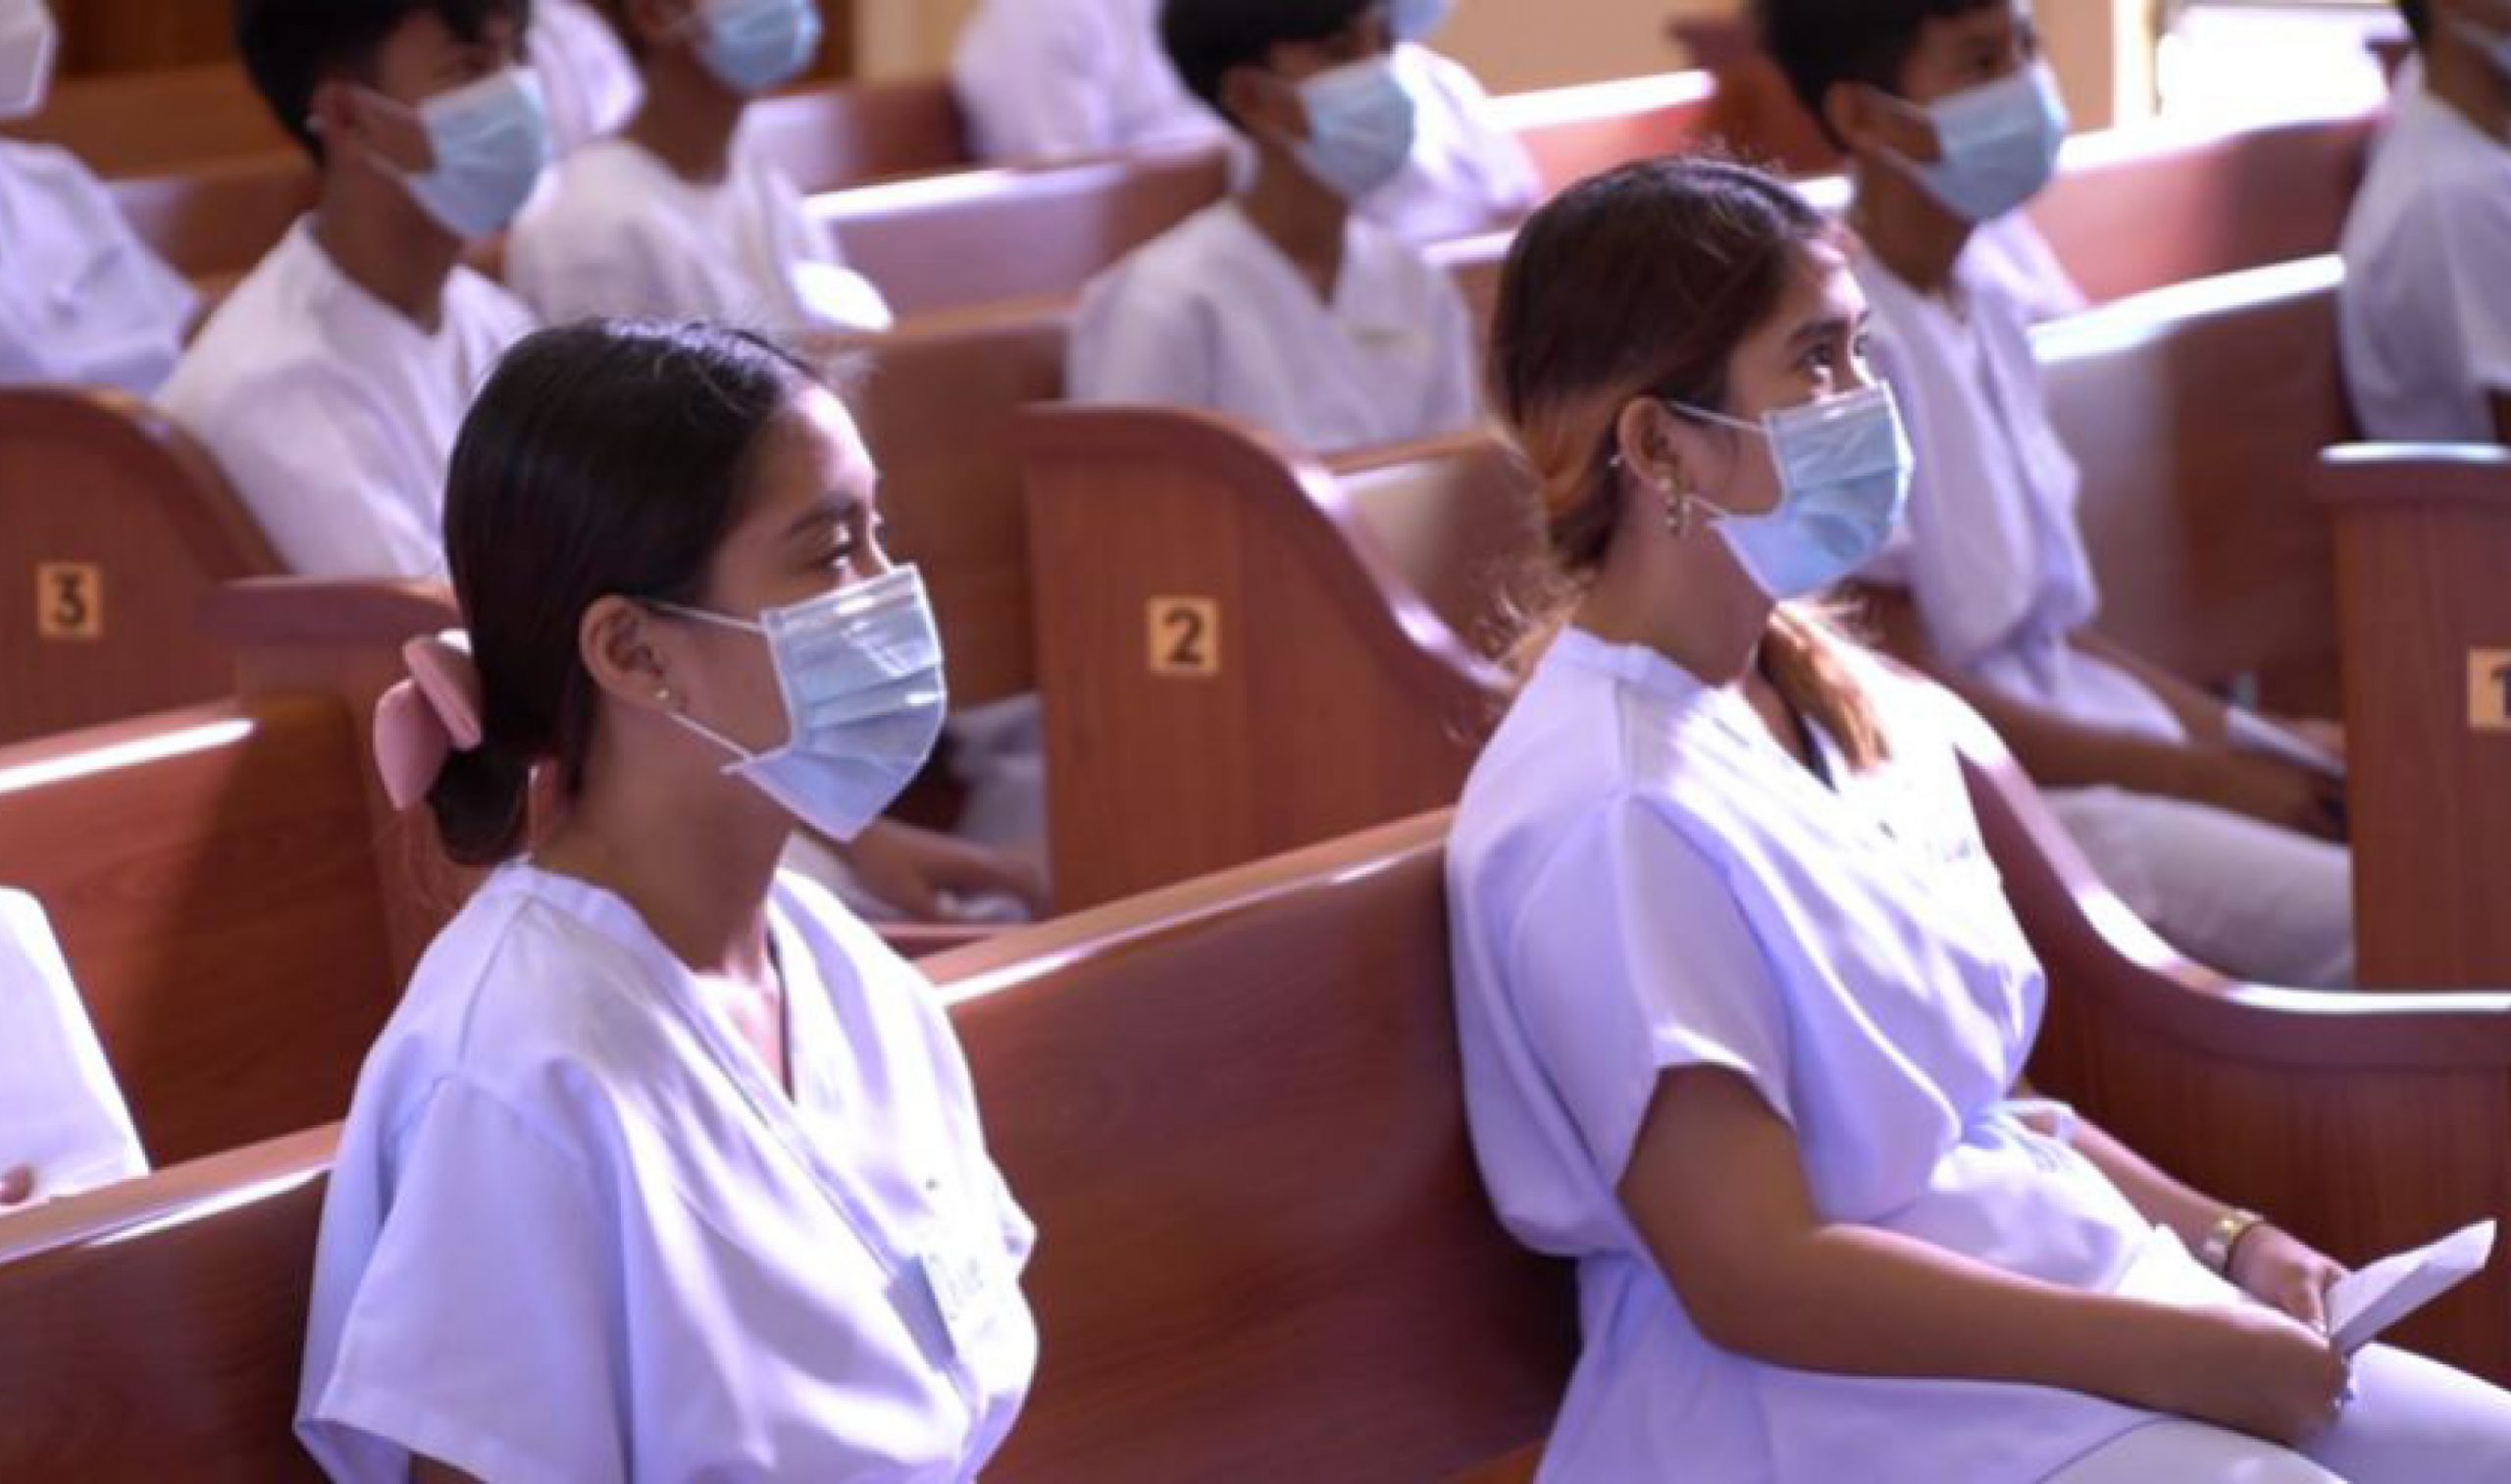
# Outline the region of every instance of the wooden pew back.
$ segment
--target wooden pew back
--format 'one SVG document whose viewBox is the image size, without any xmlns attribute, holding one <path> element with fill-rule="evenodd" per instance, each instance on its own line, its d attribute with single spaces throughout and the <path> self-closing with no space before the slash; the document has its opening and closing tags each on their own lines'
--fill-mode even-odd
<svg viewBox="0 0 2511 1484">
<path fill-rule="evenodd" d="M 112 195 L 137 236 L 179 274 L 216 291 L 249 272 L 316 201 L 318 182 L 313 168 L 302 154 L 291 152 L 242 156 L 186 168 L 181 174 L 118 180 L 111 184 Z"/>
<path fill-rule="evenodd" d="M 2251 681 L 2272 703 L 2323 715 L 2333 706 L 2335 654 L 2331 542 L 2327 524 L 2307 504 L 2308 480 L 2320 448 L 2348 438 L 2351 425 L 2338 367 L 2334 301 L 2342 266 L 2325 258 L 2210 280 L 2145 295 L 2042 331 L 2037 337 L 2057 427 L 2085 474 L 2079 518 L 2105 593 L 2100 629 L 2138 653 L 2202 684 L 2240 687 Z"/>
<path fill-rule="evenodd" d="M 204 706 L 0 749 L 0 880 L 30 892 L 45 905 L 152 1160 L 190 1159 L 341 1116 L 364 1049 L 390 1010 L 398 982 L 384 948 L 381 890 L 363 782 L 363 733 L 335 703 L 301 696 Z"/>
<path fill-rule="evenodd" d="M 851 81 L 842 85 L 816 85 L 786 92 L 755 104 L 743 128 L 806 193 L 820 193 L 870 180 L 964 168 L 971 160 L 964 123 L 948 83 L 939 78 Z"/>
<path fill-rule="evenodd" d="M 293 155 L 298 147 L 275 121 L 239 66 L 224 63 L 133 73 L 59 78 L 40 114 L 0 127 L 0 134 L 69 149 L 100 178 L 119 179 L 179 175 L 211 163 L 257 156 Z"/>
<path fill-rule="evenodd" d="M 225 694 L 227 651 L 192 630 L 192 607 L 221 582 L 276 570 L 278 559 L 207 454 L 162 416 L 121 393 L 17 387 L 0 391 L 0 551 L 7 554 L 0 617 L 0 742 L 37 737 Z"/>
<path fill-rule="evenodd" d="M 2354 861 L 2359 976 L 2365 985 L 2394 988 L 2472 988 L 2511 983 L 2511 924 L 2503 910 L 2503 883 L 2511 880 L 2511 454 L 2497 448 L 2425 448 L 2367 445 L 2331 451 L 2316 482 L 2334 526 Z"/>
<path fill-rule="evenodd" d="M 1687 152 L 1711 136 L 1717 86 L 1704 72 L 1679 72 L 1624 80 L 1563 87 L 1495 98 L 1496 122 L 1516 135 L 1532 158 L 1547 196 L 1599 172 L 1629 161 Z"/>
<path fill-rule="evenodd" d="M 1568 1273 L 1518 1249 L 1494 1222 L 1469 1151 L 1456 1055 L 1441 864 L 1442 820 L 1416 822 L 935 960 L 975 1074 L 998 1161 L 1046 1234 L 1026 1285 L 1046 1341 L 1037 1390 L 996 1476 L 1026 1481 L 1235 1477 L 1442 1479 L 1541 1438 L 1576 1350 Z M 325 1129 L 0 1223 L 0 1475 L 116 1479 L 190 1474 L 207 1458 L 254 1480 L 312 1477 L 288 1435 L 322 1181 L 336 1130 Z"/>
</svg>

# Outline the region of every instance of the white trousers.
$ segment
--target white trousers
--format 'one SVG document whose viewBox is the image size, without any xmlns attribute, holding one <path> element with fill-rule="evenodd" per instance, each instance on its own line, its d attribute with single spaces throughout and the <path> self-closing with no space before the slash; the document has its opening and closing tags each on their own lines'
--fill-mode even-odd
<svg viewBox="0 0 2511 1484">
<path fill-rule="evenodd" d="M 2354 939 L 2350 853 L 2343 847 L 2210 806 L 2104 788 L 2052 793 L 2048 801 L 2108 886 L 2163 939 L 2190 957 L 2239 979 L 2294 988 L 2342 989 L 2354 984 Z"/>
<path fill-rule="evenodd" d="M 2511 1479 L 2511 1395 L 2462 1372 L 2401 1351 L 2374 1345 L 2359 1355 L 2354 1363 L 2355 1398 L 2335 1426 L 2296 1452 L 2237 1433 L 2182 1419 L 2158 1421 L 2127 1434 L 2049 1477 L 2047 1484 L 2494 1484 Z"/>
</svg>

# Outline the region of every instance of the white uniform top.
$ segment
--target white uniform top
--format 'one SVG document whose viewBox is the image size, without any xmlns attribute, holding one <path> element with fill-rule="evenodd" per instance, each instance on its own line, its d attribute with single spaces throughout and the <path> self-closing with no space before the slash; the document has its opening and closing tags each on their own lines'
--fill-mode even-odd
<svg viewBox="0 0 2511 1484">
<path fill-rule="evenodd" d="M 2090 302 L 2030 218 L 2020 210 L 1977 227 L 1968 249 L 1978 270 L 1995 278 L 2022 307 L 2030 323 L 2037 324 L 2078 314 L 2090 307 Z"/>
<path fill-rule="evenodd" d="M 1876 373 L 1893 385 L 1917 460 L 1908 518 L 1868 578 L 1908 588 L 1937 652 L 1949 664 L 2020 699 L 2085 724 L 2176 742 L 2185 737 L 2173 711 L 2139 680 L 2072 646 L 2068 638 L 2096 617 L 2101 600 L 2076 520 L 2080 474 L 2050 422 L 2041 376 L 2029 342 L 2027 315 L 1997 272 L 1967 251 L 1945 296 L 1922 295 L 1867 254 L 1854 267 L 1873 311 L 1870 357 Z"/>
<path fill-rule="evenodd" d="M 2498 435 L 2490 401 L 2511 394 L 2511 142 L 2490 137 L 2424 86 L 2420 70 L 2400 81 L 2395 109 L 2353 205 L 2340 244 L 2347 276 L 2340 297 L 2341 345 L 2355 411 L 2366 435 L 2383 440 L 2495 442 Z"/>
<path fill-rule="evenodd" d="M 563 155 L 593 139 L 608 136 L 625 125 L 641 103 L 643 91 L 640 71 L 609 23 L 583 0 L 537 0 L 527 41 L 530 59 L 542 83 L 555 151 Z"/>
<path fill-rule="evenodd" d="M 787 335 L 815 331 L 887 329 L 893 319 L 877 288 L 845 266 L 834 231 L 808 214 L 801 191 L 770 157 L 745 141 L 736 144 L 727 178 L 710 185 L 690 182 L 638 143 L 623 138 L 595 141 L 564 160 L 509 235 L 506 281 L 546 322 L 557 323 L 597 316 L 717 320 Z"/>
<path fill-rule="evenodd" d="M 472 397 L 507 348 L 535 328 L 530 312 L 494 282 L 458 267 L 443 290 L 442 323 L 432 335 L 344 277 L 301 220 L 223 304 L 180 362 L 162 398 L 166 411 L 208 446 L 292 573 L 332 578 L 427 578 L 440 575 L 443 486 L 453 445 Z"/>
<path fill-rule="evenodd" d="M 34 1200 L 52 1199 L 145 1175 L 148 1166 L 127 1107 L 41 906 L 26 894 L 0 890 L 0 1172 L 25 1164 L 35 1172 Z"/>
<path fill-rule="evenodd" d="M 1449 886 L 1467 1110 L 1478 1158 L 1499 1216 L 1523 1243 L 1578 1264 L 1584 1345 L 1541 1474 L 1563 1484 L 1676 1477 L 1752 1484 L 1995 1484 L 2030 1482 L 2150 1417 L 2104 1400 L 2024 1385 L 1814 1375 L 1721 1351 L 1699 1332 L 1615 1194 L 1664 1072 L 1705 1066 L 1741 1076 L 1793 1130 L 1819 1218 L 1886 1230 L 2056 1285 L 2176 1302 L 2233 1302 L 2227 1290 L 2070 1147 L 2028 1130 L 2006 1103 L 2041 1023 L 2046 981 L 2010 911 L 1970 811 L 1951 738 L 1976 721 L 1945 694 L 1855 660 L 1887 725 L 1893 760 L 1859 776 L 1819 735 L 1836 793 L 1781 749 L 1738 689 L 1711 689 L 1648 648 L 1612 645 L 1573 628 L 1544 660 L 1470 775 L 1450 845 Z"/>
<path fill-rule="evenodd" d="M 1474 377 L 1477 343 L 1469 312 L 1454 281 L 1410 247 L 1361 221 L 1352 222 L 1341 277 L 1329 305 L 1298 268 L 1252 225 L 1233 200 L 1205 209 L 1129 257 L 1089 285 L 1075 323 L 1067 389 L 1074 401 L 1186 406 L 1218 411 L 1273 432 L 1298 447 L 1328 454 L 1446 434 L 1474 426 L 1481 418 Z"/>
<path fill-rule="evenodd" d="M 1129 153 L 1234 138 L 1226 125 L 1188 90 L 1165 54 L 1158 32 L 1159 0 L 985 0 L 960 35 L 952 65 L 953 78 L 979 158 L 1006 162 Z M 1363 214 L 1412 240 L 1431 241 L 1471 235 L 1505 226 L 1533 208 L 1540 190 L 1535 169 L 1520 141 L 1495 118 L 1488 96 L 1468 69 L 1416 43 L 1402 43 L 1394 51 L 1395 69 L 1416 103 L 1416 147 L 1404 174 L 1360 205 Z"/>
<path fill-rule="evenodd" d="M 0 139 L 0 384 L 38 383 L 117 386 L 144 396 L 155 393 L 173 368 L 199 301 L 188 285 L 138 240 L 105 187 L 73 154 L 57 148 Z"/>
<path fill-rule="evenodd" d="M 499 1484 L 639 1479 L 971 1480 L 1008 1433 L 1034 1368 L 1037 1336 L 1017 1285 L 1034 1234 L 986 1154 L 965 1063 L 932 987 L 818 889 L 787 876 L 775 892 L 774 938 L 786 989 L 791 1099 L 702 998 L 703 990 L 622 898 L 573 879 L 515 865 L 496 873 L 434 945 L 362 1072 L 327 1198 L 314 1281 L 297 1432 L 335 1480 L 400 1484 L 412 1450 Z"/>
</svg>

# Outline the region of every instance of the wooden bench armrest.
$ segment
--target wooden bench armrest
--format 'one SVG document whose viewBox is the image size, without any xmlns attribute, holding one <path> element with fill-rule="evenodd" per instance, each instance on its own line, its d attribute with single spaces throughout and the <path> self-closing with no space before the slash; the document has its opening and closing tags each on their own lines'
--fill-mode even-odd
<svg viewBox="0 0 2511 1484">
<path fill-rule="evenodd" d="M 332 1124 L 160 1169 L 147 1178 L 111 1185 L 0 1217 L 0 1268 L 47 1253 L 111 1244 L 216 1214 L 329 1173 L 341 1129 Z"/>
<path fill-rule="evenodd" d="M 2313 495 L 2334 511 L 2380 504 L 2418 503 L 2460 503 L 2499 506 L 2511 499 L 2511 448 L 2487 444 L 2351 443 L 2326 449 L 2313 476 Z"/>
<path fill-rule="evenodd" d="M 443 584 L 409 581 L 335 581 L 273 576 L 229 584 L 202 599 L 198 620 L 203 632 L 237 648 L 349 643 L 375 638 L 429 633 L 461 623 L 449 589 Z"/>
</svg>

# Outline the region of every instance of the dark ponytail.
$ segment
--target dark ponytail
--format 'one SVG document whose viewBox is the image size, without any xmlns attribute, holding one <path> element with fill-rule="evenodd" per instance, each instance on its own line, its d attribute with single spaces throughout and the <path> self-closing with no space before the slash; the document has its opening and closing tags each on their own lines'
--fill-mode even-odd
<svg viewBox="0 0 2511 1484">
<path fill-rule="evenodd" d="M 611 594 L 695 603 L 715 551 L 737 521 L 758 436 L 817 376 L 799 360 L 758 336 L 722 329 L 599 321 L 536 333 L 508 353 L 472 407 L 452 456 L 445 510 L 446 557 L 483 684 L 484 744 L 451 757 L 428 797 L 446 852 L 463 865 L 496 865 L 526 847 L 536 767 L 554 767 L 546 785 L 567 799 L 579 793 L 596 717 L 596 689 L 579 654 L 580 621 L 594 601 Z"/>
</svg>

